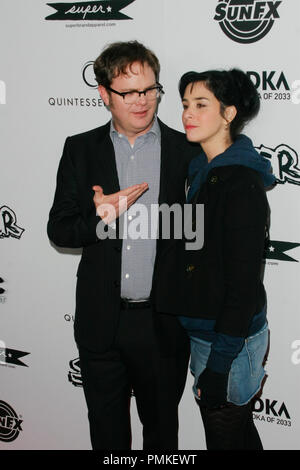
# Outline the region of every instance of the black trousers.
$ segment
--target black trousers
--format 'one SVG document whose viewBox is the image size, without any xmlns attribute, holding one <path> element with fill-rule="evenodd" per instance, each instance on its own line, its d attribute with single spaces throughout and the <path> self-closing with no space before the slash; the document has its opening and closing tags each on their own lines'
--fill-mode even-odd
<svg viewBox="0 0 300 470">
<path fill-rule="evenodd" d="M 162 317 L 158 316 L 158 323 L 153 320 L 153 313 L 151 308 L 132 310 L 121 310 L 118 328 L 113 346 L 110 350 L 102 354 L 85 350 L 79 347 L 80 363 L 84 391 L 87 403 L 92 446 L 93 450 L 127 450 L 131 448 L 130 404 L 132 389 L 135 397 L 139 417 L 143 427 L 143 449 L 148 450 L 178 449 L 178 405 L 184 389 L 186 378 L 189 355 L 188 339 L 182 335 L 183 330 L 178 322 L 178 329 L 175 334 L 176 340 L 172 339 L 172 345 L 176 344 L 169 353 L 161 353 L 156 332 Z M 172 323 L 171 331 L 174 335 L 174 323 L 178 320 L 174 317 L 163 316 L 166 335 L 168 322 Z"/>
</svg>

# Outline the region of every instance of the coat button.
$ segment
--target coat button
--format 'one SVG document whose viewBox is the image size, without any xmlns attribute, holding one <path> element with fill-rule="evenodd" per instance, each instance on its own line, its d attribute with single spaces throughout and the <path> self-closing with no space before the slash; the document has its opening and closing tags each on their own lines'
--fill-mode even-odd
<svg viewBox="0 0 300 470">
<path fill-rule="evenodd" d="M 195 266 L 193 265 L 188 265 L 186 268 L 186 272 L 191 273 L 195 268 Z"/>
<path fill-rule="evenodd" d="M 213 184 L 217 183 L 218 179 L 219 178 L 215 175 L 210 178 L 210 183 Z"/>
<path fill-rule="evenodd" d="M 114 286 L 117 288 L 121 287 L 120 286 L 120 282 L 115 280 L 114 282 Z"/>
</svg>

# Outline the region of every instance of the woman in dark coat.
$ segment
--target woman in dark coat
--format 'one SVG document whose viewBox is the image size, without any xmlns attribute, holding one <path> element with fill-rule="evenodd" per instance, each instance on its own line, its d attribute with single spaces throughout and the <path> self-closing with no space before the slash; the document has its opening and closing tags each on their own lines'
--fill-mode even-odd
<svg viewBox="0 0 300 470">
<path fill-rule="evenodd" d="M 267 231 L 268 205 L 265 188 L 274 184 L 275 179 L 270 170 L 270 162 L 262 157 L 254 148 L 250 139 L 241 133 L 245 124 L 259 112 L 260 100 L 256 89 L 246 74 L 239 70 L 234 69 L 229 71 L 187 72 L 181 79 L 179 87 L 183 105 L 183 121 L 188 141 L 200 143 L 199 155 L 190 163 L 188 201 L 195 208 L 197 204 L 204 204 L 204 245 L 198 249 L 191 249 L 192 244 L 177 241 L 161 262 L 159 276 L 155 281 L 156 304 L 158 312 L 177 313 L 191 340 L 191 371 L 195 378 L 194 393 L 202 415 L 208 449 L 262 449 L 262 445 L 252 417 L 251 400 L 260 389 L 265 374 L 263 363 L 268 344 L 268 329 L 266 317 L 266 296 L 261 277 L 263 257 Z M 193 228 L 198 224 L 194 218 Z"/>
</svg>

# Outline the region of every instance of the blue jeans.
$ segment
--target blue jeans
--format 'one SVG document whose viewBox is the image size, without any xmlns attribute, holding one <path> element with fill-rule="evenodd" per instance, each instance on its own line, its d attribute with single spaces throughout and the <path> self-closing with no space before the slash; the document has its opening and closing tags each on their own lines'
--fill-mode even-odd
<svg viewBox="0 0 300 470">
<path fill-rule="evenodd" d="M 261 386 L 262 381 L 265 375 L 265 371 L 263 367 L 263 362 L 268 346 L 268 327 L 267 323 L 257 333 L 250 337 L 246 338 L 244 346 L 232 363 L 229 375 L 227 394 L 227 401 L 240 406 L 249 402 L 258 392 Z M 196 398 L 198 398 L 196 385 L 199 376 L 205 368 L 211 349 L 211 343 L 195 337 L 190 337 L 191 343 L 191 358 L 190 369 L 195 378 L 193 389 Z"/>
</svg>

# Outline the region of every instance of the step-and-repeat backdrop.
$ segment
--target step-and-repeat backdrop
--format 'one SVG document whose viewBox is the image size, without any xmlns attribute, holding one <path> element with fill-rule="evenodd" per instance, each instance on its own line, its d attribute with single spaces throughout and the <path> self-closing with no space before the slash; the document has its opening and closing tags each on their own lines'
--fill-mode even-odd
<svg viewBox="0 0 300 470">
<path fill-rule="evenodd" d="M 300 419 L 299 393 L 300 347 L 299 293 L 300 289 L 300 202 L 299 123 L 300 109 L 299 30 L 300 0 L 264 1 L 248 0 L 112 0 L 54 3 L 43 0 L 2 0 L 0 19 L 0 154 L 1 158 L 0 191 L 0 449 L 90 449 L 87 414 L 81 381 L 78 353 L 73 339 L 74 299 L 76 272 L 81 250 L 58 249 L 49 242 L 46 232 L 47 219 L 53 198 L 57 168 L 66 137 L 104 124 L 110 117 L 98 94 L 92 68 L 93 61 L 105 45 L 116 40 L 138 40 L 154 50 L 161 62 L 161 79 L 165 92 L 158 115 L 169 125 L 181 130 L 181 105 L 177 89 L 180 76 L 188 70 L 237 67 L 247 71 L 260 93 L 261 111 L 258 117 L 246 130 L 258 150 L 271 161 L 278 184 L 268 195 L 271 208 L 271 244 L 265 263 L 265 283 L 268 293 L 268 315 L 270 327 L 270 349 L 266 367 L 268 375 L 261 396 L 255 401 L 253 412 L 265 449 L 299 449 Z M 180 449 L 205 449 L 202 420 L 192 397 L 190 375 L 180 407 Z M 133 397 L 132 404 L 133 449 L 141 449 L 141 429 Z"/>
</svg>

